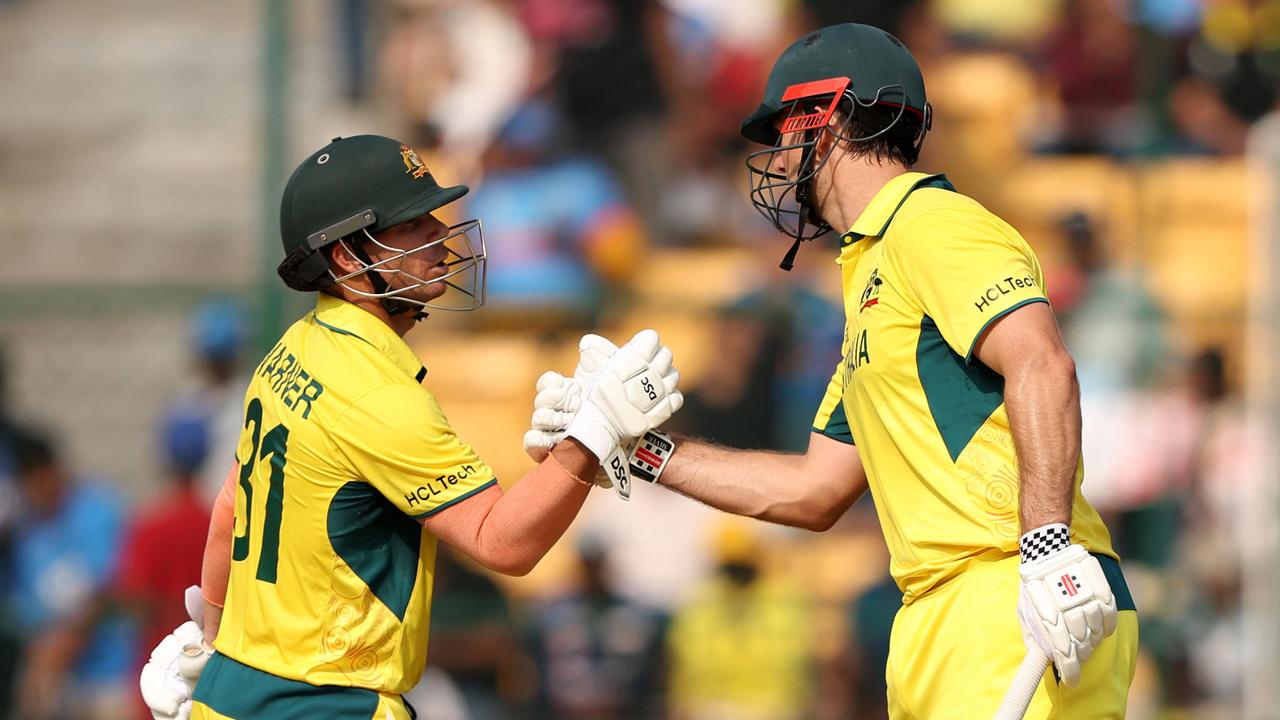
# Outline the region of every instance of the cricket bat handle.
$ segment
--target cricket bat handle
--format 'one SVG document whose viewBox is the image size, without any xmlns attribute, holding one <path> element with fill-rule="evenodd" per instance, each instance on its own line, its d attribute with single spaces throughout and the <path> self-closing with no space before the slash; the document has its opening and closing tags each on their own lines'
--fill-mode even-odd
<svg viewBox="0 0 1280 720">
<path fill-rule="evenodd" d="M 1031 647 L 1027 652 L 995 716 L 995 720 L 1022 720 L 1027 710 L 1045 672 L 1051 662 L 1038 647 Z"/>
</svg>

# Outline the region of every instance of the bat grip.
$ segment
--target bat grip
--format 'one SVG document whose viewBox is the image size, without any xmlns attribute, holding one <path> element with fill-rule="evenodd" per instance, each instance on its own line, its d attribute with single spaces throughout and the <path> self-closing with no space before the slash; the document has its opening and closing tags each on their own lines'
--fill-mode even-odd
<svg viewBox="0 0 1280 720">
<path fill-rule="evenodd" d="M 1022 720 L 1041 681 L 1050 661 L 1038 647 L 1031 647 L 1027 652 L 995 716 L 995 720 Z"/>
</svg>

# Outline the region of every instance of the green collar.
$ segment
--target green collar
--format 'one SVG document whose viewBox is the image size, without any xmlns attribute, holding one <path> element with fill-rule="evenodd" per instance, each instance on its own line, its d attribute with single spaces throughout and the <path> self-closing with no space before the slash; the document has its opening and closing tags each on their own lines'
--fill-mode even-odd
<svg viewBox="0 0 1280 720">
<path fill-rule="evenodd" d="M 351 303 L 320 292 L 313 316 L 317 324 L 333 332 L 358 339 L 372 346 L 388 357 L 395 365 L 420 382 L 426 374 L 426 369 L 412 350 L 389 326 L 365 310 Z"/>
<path fill-rule="evenodd" d="M 943 174 L 929 174 L 917 172 L 907 172 L 894 177 L 878 191 L 848 231 L 841 236 L 841 247 L 846 246 L 864 237 L 880 237 L 884 234 L 900 209 L 912 192 L 922 187 L 936 187 L 952 191 L 956 189 Z"/>
</svg>

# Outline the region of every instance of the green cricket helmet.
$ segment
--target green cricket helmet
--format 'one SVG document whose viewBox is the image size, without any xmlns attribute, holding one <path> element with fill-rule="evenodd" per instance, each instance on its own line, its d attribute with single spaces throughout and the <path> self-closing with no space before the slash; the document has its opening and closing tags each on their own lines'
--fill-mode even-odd
<svg viewBox="0 0 1280 720">
<path fill-rule="evenodd" d="M 305 159 L 293 172 L 284 189 L 280 214 L 282 242 L 286 256 L 277 271 L 294 289 L 311 290 L 337 283 L 358 295 L 380 299 L 390 315 L 412 311 L 421 315 L 424 309 L 471 310 L 484 304 L 486 250 L 479 220 L 469 220 L 450 227 L 445 236 L 404 251 L 378 242 L 377 233 L 430 213 L 464 196 L 469 190 L 464 185 L 441 187 L 412 148 L 394 139 L 373 135 L 337 138 Z M 428 280 L 386 265 L 400 266 L 399 259 L 441 245 L 447 250 L 448 273 L 441 277 Z M 330 266 L 324 247 L 338 242 L 361 266 L 356 272 L 338 275 Z M 421 302 L 405 295 L 414 289 L 435 282 L 444 282 L 456 291 L 431 302 Z M 368 255 L 366 241 L 395 254 L 374 263 Z M 373 293 L 353 287 L 346 281 L 366 273 L 373 287 Z"/>
<path fill-rule="evenodd" d="M 922 74 L 913 56 L 897 38 L 879 28 L 853 23 L 829 26 L 805 35 L 783 51 L 771 70 L 761 105 L 742 122 L 741 133 L 747 140 L 770 147 L 751 154 L 748 158 L 751 202 L 778 230 L 795 240 L 780 266 L 789 271 L 801 241 L 814 239 L 832 228 L 813 211 L 810 195 L 812 179 L 830 157 L 815 158 L 814 149 L 822 132 L 830 132 L 838 139 L 856 144 L 895 133 L 909 132 L 904 155 L 913 164 L 931 124 L 931 108 L 927 101 Z M 777 153 L 800 149 L 801 159 L 792 179 L 771 169 Z M 843 111 L 843 123 L 838 129 L 828 125 L 838 107 Z M 800 131 L 801 141 L 783 145 L 784 136 Z M 861 121 L 863 133 L 853 134 L 853 123 Z"/>
</svg>

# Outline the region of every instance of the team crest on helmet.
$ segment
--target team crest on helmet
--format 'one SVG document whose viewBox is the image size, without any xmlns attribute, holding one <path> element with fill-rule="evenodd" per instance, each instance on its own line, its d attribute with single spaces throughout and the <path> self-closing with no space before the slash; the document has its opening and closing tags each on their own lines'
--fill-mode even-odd
<svg viewBox="0 0 1280 720">
<path fill-rule="evenodd" d="M 412 175 L 416 179 L 420 179 L 428 174 L 428 170 L 414 149 L 402 144 L 400 148 L 402 159 L 406 167 L 406 172 Z"/>
</svg>

